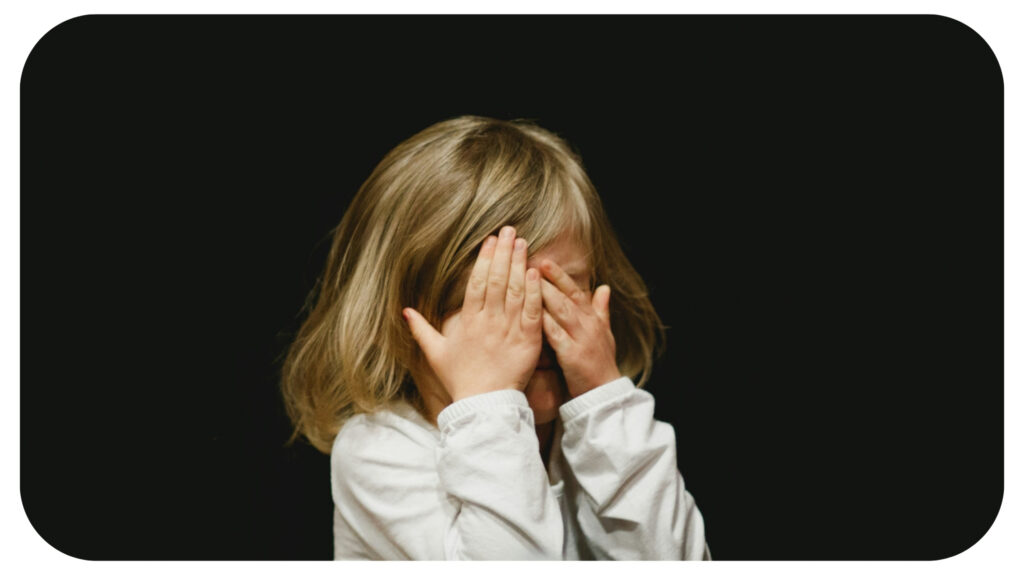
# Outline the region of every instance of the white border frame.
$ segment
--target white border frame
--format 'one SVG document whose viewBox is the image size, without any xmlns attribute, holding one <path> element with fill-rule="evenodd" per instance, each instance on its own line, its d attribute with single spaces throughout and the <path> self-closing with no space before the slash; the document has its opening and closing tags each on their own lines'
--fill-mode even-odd
<svg viewBox="0 0 1024 575">
<path fill-rule="evenodd" d="M 642 569 L 675 574 L 683 570 L 762 574 L 875 573 L 1020 573 L 1024 561 L 1024 505 L 1021 500 L 1024 447 L 1021 422 L 1024 337 L 1024 313 L 1020 299 L 1024 277 L 1024 244 L 1022 172 L 1024 126 L 1021 117 L 1024 73 L 1023 2 L 987 0 L 941 1 L 920 0 L 808 1 L 601 1 L 534 0 L 477 2 L 449 0 L 442 2 L 389 1 L 366 3 L 301 0 L 290 1 L 168 0 L 129 1 L 15 0 L 0 7 L 0 100 L 0 257 L 5 278 L 0 284 L 0 356 L 6 400 L 0 403 L 0 432 L 5 464 L 0 479 L 0 560 L 8 573 L 136 573 L 221 573 L 231 571 L 258 574 L 304 572 L 335 573 L 351 570 L 379 572 L 438 570 L 467 573 L 481 567 L 450 563 L 385 563 L 365 564 L 322 562 L 92 562 L 72 558 L 50 547 L 33 529 L 22 508 L 20 492 L 20 173 L 20 77 L 29 52 L 43 35 L 61 22 L 86 14 L 203 14 L 460 13 L 539 14 L 580 13 L 643 14 L 937 14 L 956 19 L 974 30 L 989 44 L 1000 64 L 1004 80 L 1005 124 L 1005 260 L 1005 364 L 1005 487 L 1002 507 L 994 525 L 981 541 L 956 557 L 936 562 L 779 562 L 645 563 Z M 616 572 L 625 567 L 602 563 L 544 564 L 527 569 Z M 516 562 L 489 562 L 485 569 L 510 574 L 525 568 Z"/>
</svg>

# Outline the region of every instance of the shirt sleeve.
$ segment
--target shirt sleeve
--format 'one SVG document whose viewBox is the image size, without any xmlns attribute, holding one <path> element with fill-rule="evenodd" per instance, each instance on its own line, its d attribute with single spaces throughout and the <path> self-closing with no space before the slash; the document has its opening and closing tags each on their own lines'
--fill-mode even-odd
<svg viewBox="0 0 1024 575">
<path fill-rule="evenodd" d="M 522 392 L 507 390 L 476 395 L 454 403 L 438 414 L 439 441 L 389 426 L 357 422 L 342 429 L 332 451 L 332 488 L 336 509 L 335 559 L 387 559 L 480 560 L 562 559 L 564 534 L 561 512 L 542 463 L 531 410 Z"/>
<path fill-rule="evenodd" d="M 532 412 L 523 393 L 515 390 L 503 390 L 471 396 L 447 406 L 437 417 L 441 438 L 437 453 L 437 468 L 442 488 L 456 510 L 445 537 L 445 556 L 449 559 L 517 560 L 522 559 L 562 559 L 564 533 L 560 507 L 549 485 L 548 476 L 541 459 Z"/>
<path fill-rule="evenodd" d="M 562 450 L 567 465 L 578 486 L 576 504 L 580 528 L 593 555 L 598 559 L 634 560 L 643 559 L 683 559 L 690 560 L 711 559 L 705 540 L 703 519 L 691 494 L 687 492 L 677 466 L 675 434 L 671 425 L 654 419 L 654 398 L 647 392 L 637 388 L 629 378 L 624 377 L 586 392 L 563 405 L 560 410 L 563 425 Z"/>
</svg>

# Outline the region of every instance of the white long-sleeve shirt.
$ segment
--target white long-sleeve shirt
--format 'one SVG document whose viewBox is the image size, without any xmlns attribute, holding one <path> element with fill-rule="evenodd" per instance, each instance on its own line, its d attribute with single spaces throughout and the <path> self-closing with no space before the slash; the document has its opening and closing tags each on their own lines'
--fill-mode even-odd
<svg viewBox="0 0 1024 575">
<path fill-rule="evenodd" d="M 499 559 L 710 559 L 702 517 L 677 468 L 674 429 L 668 424 L 654 419 L 654 398 L 625 376 L 580 395 L 561 406 L 547 471 L 542 463 L 532 412 L 523 393 L 512 389 L 485 393 L 453 402 L 438 415 L 436 428 L 406 402 L 393 402 L 388 409 L 349 418 L 336 437 L 331 456 L 335 559 Z"/>
</svg>

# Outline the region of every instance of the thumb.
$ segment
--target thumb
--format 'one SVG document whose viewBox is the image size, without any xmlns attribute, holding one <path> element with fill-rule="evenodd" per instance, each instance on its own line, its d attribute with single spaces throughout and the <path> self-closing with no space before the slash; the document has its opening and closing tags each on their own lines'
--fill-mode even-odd
<svg viewBox="0 0 1024 575">
<path fill-rule="evenodd" d="M 443 336 L 433 328 L 427 320 L 414 309 L 408 307 L 403 309 L 403 316 L 407 321 L 413 337 L 429 360 L 436 356 Z"/>
<path fill-rule="evenodd" d="M 592 307 L 600 318 L 607 322 L 610 318 L 609 307 L 610 301 L 611 289 L 607 284 L 603 284 L 595 290 L 592 300 Z"/>
</svg>

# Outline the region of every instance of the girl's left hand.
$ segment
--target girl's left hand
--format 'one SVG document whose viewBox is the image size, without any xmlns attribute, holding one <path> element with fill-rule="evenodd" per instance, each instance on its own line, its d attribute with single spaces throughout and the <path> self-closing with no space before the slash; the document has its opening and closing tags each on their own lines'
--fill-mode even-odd
<svg viewBox="0 0 1024 575">
<path fill-rule="evenodd" d="M 555 352 L 571 396 L 576 397 L 590 390 L 621 377 L 615 358 L 615 341 L 610 327 L 609 312 L 610 286 L 600 285 L 595 291 L 592 298 L 583 290 L 553 261 L 544 260 L 539 267 L 546 279 L 541 282 L 544 307 L 543 318 L 543 330 L 549 344 Z"/>
</svg>

